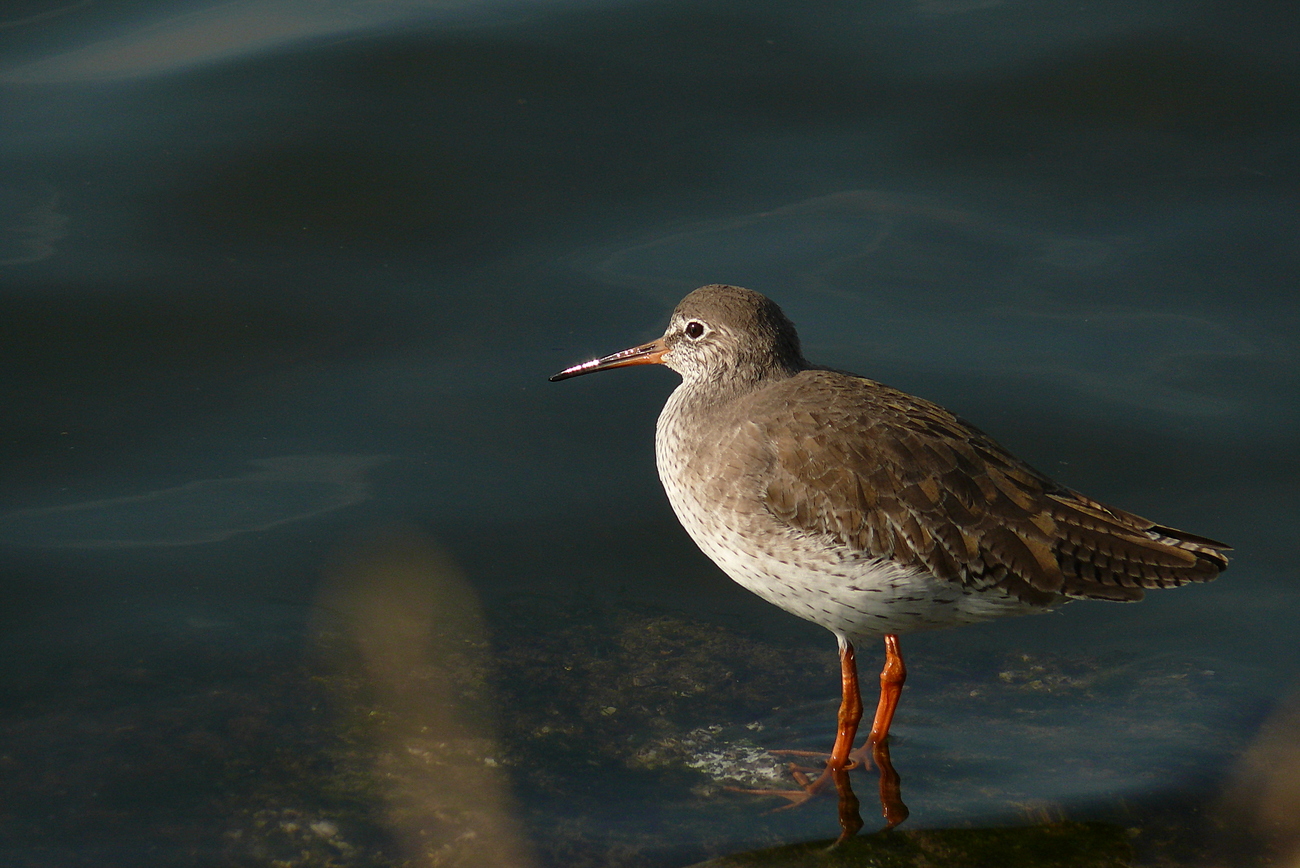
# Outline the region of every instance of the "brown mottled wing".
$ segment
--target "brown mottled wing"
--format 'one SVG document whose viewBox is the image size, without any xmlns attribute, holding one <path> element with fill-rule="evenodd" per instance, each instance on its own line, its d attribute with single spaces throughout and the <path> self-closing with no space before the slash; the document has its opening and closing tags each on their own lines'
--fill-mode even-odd
<svg viewBox="0 0 1300 868">
<path fill-rule="evenodd" d="M 850 548 L 925 568 L 935 576 L 975 588 L 998 587 L 1030 604 L 1045 605 L 1067 597 L 1128 601 L 1141 599 L 1145 590 L 1211 580 L 1226 567 L 1225 546 L 1101 504 L 1057 484 L 1009 454 L 994 441 L 940 407 L 865 379 L 827 371 L 805 371 L 778 389 L 766 390 L 764 411 L 750 417 L 770 420 L 758 434 L 772 452 L 763 494 L 770 513 L 800 532 L 829 535 Z"/>
</svg>

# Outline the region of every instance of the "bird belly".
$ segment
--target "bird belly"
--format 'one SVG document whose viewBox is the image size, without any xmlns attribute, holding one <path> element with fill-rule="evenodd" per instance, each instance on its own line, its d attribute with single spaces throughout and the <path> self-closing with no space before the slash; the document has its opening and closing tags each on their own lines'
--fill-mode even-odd
<svg viewBox="0 0 1300 868">
<path fill-rule="evenodd" d="M 723 465 L 709 454 L 710 444 L 683 431 L 682 419 L 689 418 L 676 403 L 676 392 L 661 416 L 655 445 L 659 474 L 675 514 L 695 543 L 733 580 L 774 605 L 849 638 L 858 640 L 971 623 L 1008 615 L 1042 611 L 994 587 L 975 587 L 936 577 L 925 569 L 854 549 L 826 535 L 805 534 L 781 522 L 750 492 L 757 487 L 741 484 L 737 473 L 725 484 L 698 468 Z"/>
<path fill-rule="evenodd" d="M 940 580 L 923 569 L 845 549 L 827 548 L 821 545 L 798 546 L 799 539 L 785 539 L 780 551 L 765 550 L 746 534 L 699 533 L 689 525 L 685 528 L 703 551 L 734 581 L 780 608 L 855 640 L 954 626 L 1010 615 L 1039 611 L 1004 593 L 993 589 L 976 591 L 951 581 Z"/>
<path fill-rule="evenodd" d="M 784 527 L 766 515 L 705 506 L 687 492 L 665 481 L 669 499 L 683 527 L 700 548 L 730 578 L 767 601 L 795 615 L 856 641 L 977 622 L 1004 616 L 1042 611 L 994 588 L 976 589 L 935 577 L 926 570 L 854 550 L 827 538 L 803 536 Z"/>
</svg>

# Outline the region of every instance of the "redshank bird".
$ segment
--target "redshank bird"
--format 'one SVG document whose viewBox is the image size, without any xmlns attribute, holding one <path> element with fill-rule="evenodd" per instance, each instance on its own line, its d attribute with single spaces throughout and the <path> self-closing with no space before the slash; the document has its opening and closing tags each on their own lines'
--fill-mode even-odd
<svg viewBox="0 0 1300 868">
<path fill-rule="evenodd" d="M 837 733 L 826 770 L 842 771 L 885 741 L 906 678 L 897 635 L 1050 609 L 1073 599 L 1136 601 L 1150 590 L 1212 580 L 1227 566 L 1227 546 L 1102 504 L 1050 479 L 944 408 L 866 378 L 810 364 L 804 359 L 795 327 L 776 304 L 756 291 L 711 284 L 688 294 L 673 311 L 665 334 L 655 341 L 565 369 L 551 381 L 631 365 L 664 364 L 683 377 L 659 415 L 655 442 L 658 471 L 672 507 L 691 538 L 731 578 L 767 601 L 832 631 L 839 643 L 843 690 Z M 880 696 L 869 737 L 858 752 L 852 748 L 862 713 L 854 646 L 883 637 L 886 653 Z"/>
</svg>

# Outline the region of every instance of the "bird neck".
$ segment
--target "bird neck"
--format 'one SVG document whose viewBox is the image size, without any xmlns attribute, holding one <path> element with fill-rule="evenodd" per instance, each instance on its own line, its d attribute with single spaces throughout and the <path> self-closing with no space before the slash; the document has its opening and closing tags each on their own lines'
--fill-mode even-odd
<svg viewBox="0 0 1300 868">
<path fill-rule="evenodd" d="M 761 365 L 733 364 L 720 371 L 700 370 L 691 372 L 683 377 L 683 381 L 673 395 L 674 401 L 682 411 L 688 411 L 687 416 L 695 418 L 703 418 L 738 399 L 759 389 L 769 383 L 786 379 L 793 376 L 804 368 L 800 365 L 774 365 L 769 362 Z"/>
</svg>

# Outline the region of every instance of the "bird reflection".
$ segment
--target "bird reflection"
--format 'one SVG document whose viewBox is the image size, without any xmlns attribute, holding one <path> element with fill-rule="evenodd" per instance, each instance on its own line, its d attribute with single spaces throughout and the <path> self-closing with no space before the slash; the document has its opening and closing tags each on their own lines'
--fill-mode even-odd
<svg viewBox="0 0 1300 868">
<path fill-rule="evenodd" d="M 886 828 L 892 829 L 907 819 L 909 812 L 902 800 L 901 791 L 901 780 L 890 759 L 888 739 L 872 746 L 872 755 L 879 772 L 879 792 L 882 814 L 886 822 Z M 843 825 L 843 816 L 841 812 L 841 822 Z"/>
<path fill-rule="evenodd" d="M 810 776 L 817 771 L 792 763 L 789 771 L 801 788 L 796 790 L 776 790 L 728 788 L 731 792 L 767 796 L 777 796 L 787 799 L 790 803 L 774 810 L 788 810 L 804 803 L 830 785 L 834 786 L 838 801 L 838 815 L 841 832 L 835 844 L 842 843 L 857 834 L 865 825 L 860 813 L 860 802 L 852 787 L 849 772 L 868 762 L 863 752 L 855 752 L 855 763 L 843 769 L 829 764 L 815 780 Z M 879 799 L 886 830 L 895 828 L 907 819 L 910 812 L 902 798 L 900 776 L 892 764 L 887 738 L 877 743 L 870 744 L 870 761 L 878 771 Z M 772 752 L 777 755 L 798 756 L 827 756 L 811 752 L 786 750 Z"/>
</svg>

